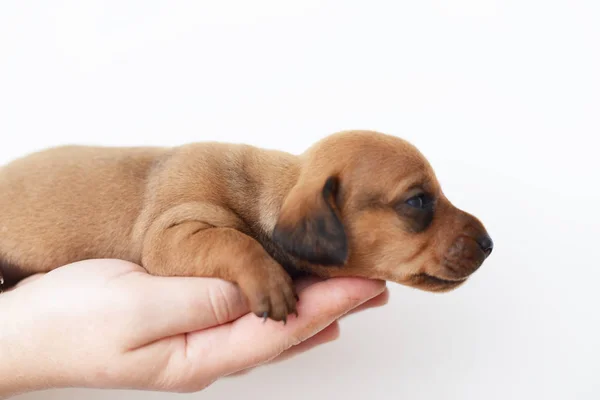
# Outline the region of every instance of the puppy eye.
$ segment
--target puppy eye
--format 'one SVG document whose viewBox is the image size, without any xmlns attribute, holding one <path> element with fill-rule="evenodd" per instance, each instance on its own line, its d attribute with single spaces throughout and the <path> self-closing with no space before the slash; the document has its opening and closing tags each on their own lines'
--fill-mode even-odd
<svg viewBox="0 0 600 400">
<path fill-rule="evenodd" d="M 425 194 L 420 194 L 412 197 L 407 200 L 406 199 L 406 204 L 414 208 L 421 209 L 423 209 L 427 207 L 431 202 L 431 198 Z"/>
</svg>

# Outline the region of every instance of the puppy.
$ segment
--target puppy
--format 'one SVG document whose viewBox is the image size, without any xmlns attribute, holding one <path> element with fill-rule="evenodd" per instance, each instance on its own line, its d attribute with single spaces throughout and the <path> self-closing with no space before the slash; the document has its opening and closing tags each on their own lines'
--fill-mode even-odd
<svg viewBox="0 0 600 400">
<path fill-rule="evenodd" d="M 142 265 L 151 275 L 213 277 L 235 282 L 242 290 L 251 309 L 257 316 L 285 322 L 289 314 L 296 312 L 297 297 L 291 277 L 310 273 L 321 277 L 352 276 L 386 280 L 437 293 L 453 289 L 465 282 L 490 254 L 494 246 L 481 221 L 453 206 L 443 193 L 431 166 L 415 147 L 399 138 L 372 131 L 347 131 L 328 136 L 299 156 L 242 145 L 215 143 L 197 143 L 174 148 L 114 148 L 70 146 L 41 151 L 14 161 L 0 169 L 0 266 L 8 286 L 34 273 L 46 272 L 69 263 L 91 258 L 116 258 Z"/>
</svg>

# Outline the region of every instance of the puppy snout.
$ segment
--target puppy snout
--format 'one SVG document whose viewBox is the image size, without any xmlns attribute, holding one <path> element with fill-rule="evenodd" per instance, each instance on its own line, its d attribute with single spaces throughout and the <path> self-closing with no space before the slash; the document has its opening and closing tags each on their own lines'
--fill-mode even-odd
<svg viewBox="0 0 600 400">
<path fill-rule="evenodd" d="M 478 237 L 476 240 L 479 246 L 484 253 L 487 259 L 492 252 L 494 246 L 493 241 L 490 236 L 486 233 Z"/>
<path fill-rule="evenodd" d="M 443 259 L 443 265 L 445 268 L 441 273 L 445 279 L 463 279 L 467 277 L 478 269 L 489 255 L 493 248 L 493 241 L 486 232 L 476 236 L 466 235 L 462 235 L 457 238 L 447 250 Z"/>
</svg>

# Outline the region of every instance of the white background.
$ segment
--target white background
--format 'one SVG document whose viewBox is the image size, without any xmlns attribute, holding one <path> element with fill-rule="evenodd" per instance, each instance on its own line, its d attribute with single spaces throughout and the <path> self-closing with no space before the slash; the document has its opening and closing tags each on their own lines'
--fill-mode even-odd
<svg viewBox="0 0 600 400">
<path fill-rule="evenodd" d="M 337 130 L 358 128 L 375 129 L 404 137 L 418 146 L 431 161 L 451 201 L 482 218 L 496 242 L 494 254 L 465 287 L 447 295 L 433 295 L 391 284 L 391 300 L 388 306 L 345 319 L 340 340 L 276 367 L 266 367 L 242 378 L 222 380 L 200 394 L 181 395 L 71 390 L 25 395 L 20 399 L 164 399 L 187 398 L 220 399 L 412 399 L 600 399 L 599 361 L 600 357 L 600 263 L 598 259 L 600 230 L 599 152 L 600 116 L 600 11 L 596 1 L 552 0 L 369 1 L 88 1 L 2 1 L 0 11 L 0 163 L 40 148 L 66 143 L 118 145 L 168 145 L 205 140 L 242 142 L 299 153 L 316 140 Z"/>
</svg>

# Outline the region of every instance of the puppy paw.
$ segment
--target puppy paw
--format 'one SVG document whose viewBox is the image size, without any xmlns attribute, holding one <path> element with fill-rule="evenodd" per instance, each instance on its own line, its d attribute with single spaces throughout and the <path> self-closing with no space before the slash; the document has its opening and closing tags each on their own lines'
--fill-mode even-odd
<svg viewBox="0 0 600 400">
<path fill-rule="evenodd" d="M 297 315 L 296 305 L 298 297 L 292 280 L 288 274 L 277 264 L 277 268 L 272 268 L 266 273 L 246 278 L 240 285 L 249 303 L 250 308 L 253 313 L 259 317 L 265 320 L 269 318 L 275 321 L 281 321 L 285 324 L 288 318 L 291 314 Z"/>
</svg>

